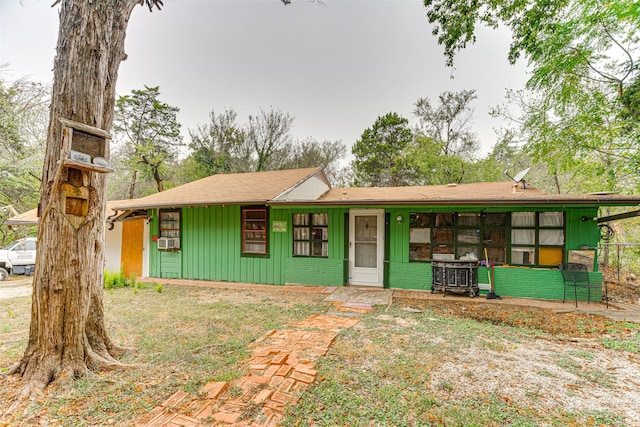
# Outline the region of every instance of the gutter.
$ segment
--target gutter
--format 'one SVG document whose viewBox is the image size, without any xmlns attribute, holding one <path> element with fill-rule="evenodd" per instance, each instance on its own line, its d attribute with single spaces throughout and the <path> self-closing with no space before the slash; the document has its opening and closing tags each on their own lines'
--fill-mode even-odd
<svg viewBox="0 0 640 427">
<path fill-rule="evenodd" d="M 286 202 L 273 200 L 265 202 L 269 206 L 294 206 L 298 205 L 305 206 L 388 206 L 396 205 L 405 206 L 511 206 L 525 205 L 527 206 L 538 205 L 561 206 L 567 205 L 588 207 L 611 206 L 630 206 L 640 203 L 640 199 L 633 199 L 628 201 L 622 200 L 565 200 L 559 199 L 497 200 L 485 199 L 483 200 L 465 199 L 450 200 L 440 199 L 438 200 L 341 200 L 324 201 L 320 200 L 308 201 L 290 201 Z"/>
<path fill-rule="evenodd" d="M 194 207 L 220 206 L 233 205 L 268 204 L 268 200 L 253 200 L 239 201 L 235 200 L 233 201 L 198 202 L 174 203 L 157 203 L 142 205 L 137 205 L 117 206 L 111 207 L 111 209 L 120 211 L 144 209 L 169 208 Z"/>
</svg>

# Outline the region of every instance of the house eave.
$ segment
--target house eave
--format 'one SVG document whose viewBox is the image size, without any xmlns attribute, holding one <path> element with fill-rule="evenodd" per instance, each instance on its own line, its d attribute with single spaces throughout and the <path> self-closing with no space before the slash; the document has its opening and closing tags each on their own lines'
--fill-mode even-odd
<svg viewBox="0 0 640 427">
<path fill-rule="evenodd" d="M 125 220 L 128 216 L 128 213 L 141 210 L 162 209 L 174 209 L 190 207 L 226 206 L 233 205 L 267 205 L 267 200 L 251 200 L 239 201 L 235 200 L 233 201 L 216 201 L 181 203 L 161 203 L 137 205 L 117 206 L 111 207 L 115 211 L 123 211 L 111 218 L 110 222 L 116 222 Z"/>
<path fill-rule="evenodd" d="M 640 204 L 640 199 L 620 200 L 602 200 L 566 199 L 541 198 L 537 199 L 502 199 L 498 200 L 494 199 L 486 199 L 482 200 L 472 199 L 453 199 L 447 200 L 443 199 L 433 200 L 357 200 L 305 201 L 268 201 L 266 205 L 275 206 L 292 206 L 296 205 L 305 206 L 417 206 L 508 206 L 571 206 L 576 207 L 623 206 L 634 206 Z"/>
</svg>

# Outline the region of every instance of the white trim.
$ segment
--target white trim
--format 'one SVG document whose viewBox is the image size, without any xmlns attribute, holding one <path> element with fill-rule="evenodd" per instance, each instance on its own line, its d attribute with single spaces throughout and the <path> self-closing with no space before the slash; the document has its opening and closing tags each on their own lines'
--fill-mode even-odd
<svg viewBox="0 0 640 427">
<path fill-rule="evenodd" d="M 150 233 L 150 229 L 149 222 L 151 221 L 144 220 L 143 233 L 143 244 L 142 253 L 143 251 L 142 260 L 142 277 L 146 278 L 149 277 L 149 247 Z"/>
<path fill-rule="evenodd" d="M 321 169 L 319 169 L 271 199 L 274 201 L 297 201 L 302 200 L 306 201 L 311 200 L 316 200 L 330 189 L 326 177 Z"/>
<path fill-rule="evenodd" d="M 349 284 L 364 286 L 383 287 L 384 283 L 384 257 L 385 225 L 384 223 L 385 213 L 384 209 L 350 209 L 349 214 Z M 376 248 L 376 267 L 370 268 L 355 266 L 355 251 L 356 247 L 355 240 L 355 217 L 360 215 L 372 216 L 376 216 L 377 233 Z"/>
</svg>

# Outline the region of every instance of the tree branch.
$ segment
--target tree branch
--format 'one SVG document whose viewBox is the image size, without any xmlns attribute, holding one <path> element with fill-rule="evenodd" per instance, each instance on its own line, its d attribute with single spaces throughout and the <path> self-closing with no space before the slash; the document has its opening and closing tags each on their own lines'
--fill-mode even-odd
<svg viewBox="0 0 640 427">
<path fill-rule="evenodd" d="M 158 10 L 161 10 L 161 7 L 164 6 L 163 1 L 161 0 L 140 0 L 141 5 L 146 3 L 151 13 L 153 10 L 154 5 Z"/>
<path fill-rule="evenodd" d="M 619 80 L 621 84 L 631 73 L 634 68 L 634 61 L 632 56 L 629 51 L 620 44 L 613 36 L 609 31 L 605 24 L 602 22 L 602 27 L 607 35 L 624 53 L 629 59 L 629 66 L 625 75 Z"/>
</svg>

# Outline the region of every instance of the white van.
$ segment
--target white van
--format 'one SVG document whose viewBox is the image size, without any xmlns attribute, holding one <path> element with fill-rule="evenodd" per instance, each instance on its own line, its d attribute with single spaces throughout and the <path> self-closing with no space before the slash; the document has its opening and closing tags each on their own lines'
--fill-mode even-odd
<svg viewBox="0 0 640 427">
<path fill-rule="evenodd" d="M 12 243 L 5 248 L 0 250 L 0 281 L 7 280 L 10 274 L 20 275 L 21 274 L 32 274 L 35 268 L 36 248 L 36 238 L 23 238 Z"/>
</svg>

